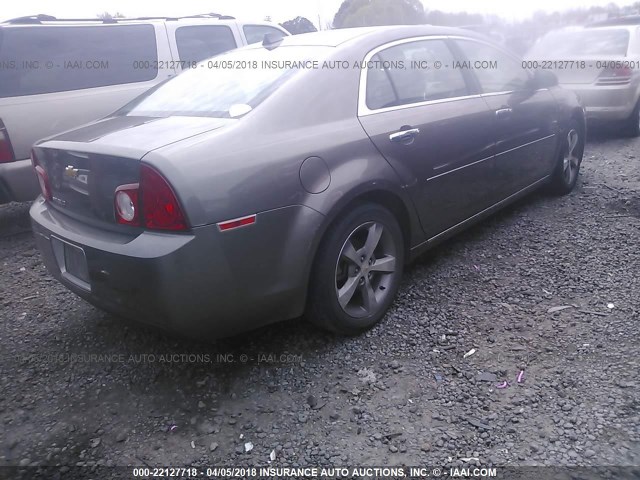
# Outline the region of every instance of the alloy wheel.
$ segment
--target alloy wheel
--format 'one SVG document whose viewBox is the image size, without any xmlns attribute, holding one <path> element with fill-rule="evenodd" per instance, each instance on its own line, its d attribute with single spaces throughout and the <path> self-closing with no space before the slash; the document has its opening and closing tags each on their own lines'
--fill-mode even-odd
<svg viewBox="0 0 640 480">
<path fill-rule="evenodd" d="M 572 128 L 567 135 L 566 143 L 564 151 L 563 164 L 563 173 L 564 179 L 567 185 L 571 185 L 575 180 L 578 173 L 580 163 L 579 152 L 579 141 L 580 137 L 578 131 Z"/>
<path fill-rule="evenodd" d="M 360 318 L 375 314 L 382 307 L 391 291 L 392 283 L 397 272 L 396 264 L 397 258 L 397 249 L 393 237 L 386 227 L 381 222 L 367 222 L 354 229 L 348 237 L 342 248 L 337 262 L 335 274 L 335 291 L 339 305 L 350 316 Z"/>
</svg>

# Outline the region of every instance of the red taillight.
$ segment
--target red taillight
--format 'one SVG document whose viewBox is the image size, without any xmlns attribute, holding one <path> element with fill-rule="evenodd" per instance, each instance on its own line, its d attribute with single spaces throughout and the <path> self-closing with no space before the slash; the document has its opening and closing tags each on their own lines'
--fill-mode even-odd
<svg viewBox="0 0 640 480">
<path fill-rule="evenodd" d="M 241 227 L 253 224 L 256 222 L 256 214 L 249 216 L 231 220 L 218 223 L 217 225 L 220 231 L 224 231 Z"/>
<path fill-rule="evenodd" d="M 187 223 L 179 204 L 177 198 L 168 182 L 154 169 L 144 163 L 141 167 L 141 178 L 140 185 L 142 200 L 143 216 L 144 226 L 149 229 L 178 231 L 187 230 Z"/>
<path fill-rule="evenodd" d="M 599 85 L 613 85 L 626 84 L 630 83 L 633 74 L 633 70 L 629 68 L 625 67 L 619 68 L 607 68 L 602 71 L 598 78 L 597 83 Z"/>
<path fill-rule="evenodd" d="M 36 173 L 43 197 L 47 200 L 50 201 L 52 198 L 48 174 L 43 167 L 39 162 L 36 155 L 35 150 L 31 150 L 31 161 Z"/>
<path fill-rule="evenodd" d="M 4 163 L 11 162 L 15 161 L 15 157 L 13 149 L 9 138 L 8 133 L 2 121 L 0 119 L 0 163 Z"/>
<path fill-rule="evenodd" d="M 52 199 L 51 191 L 49 185 L 49 181 L 48 176 L 46 172 L 42 166 L 38 165 L 35 169 L 42 193 L 44 198 L 49 201 Z"/>
<path fill-rule="evenodd" d="M 140 217 L 139 212 L 140 208 L 139 203 L 139 184 L 130 184 L 119 186 L 115 192 L 114 203 L 117 223 L 135 226 L 140 226 Z"/>
</svg>

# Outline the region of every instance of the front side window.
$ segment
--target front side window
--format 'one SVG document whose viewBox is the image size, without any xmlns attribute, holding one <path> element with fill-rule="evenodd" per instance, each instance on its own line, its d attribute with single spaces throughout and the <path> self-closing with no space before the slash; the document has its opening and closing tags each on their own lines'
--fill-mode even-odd
<svg viewBox="0 0 640 480">
<path fill-rule="evenodd" d="M 491 93 L 517 91 L 526 89 L 529 78 L 528 72 L 522 68 L 522 64 L 510 55 L 487 44 L 469 40 L 458 40 L 457 42 L 466 57 L 466 61 L 462 62 L 461 67 L 469 70 L 475 75 L 479 82 L 483 93 Z"/>
<path fill-rule="evenodd" d="M 228 26 L 218 26 L 203 25 L 199 26 L 189 26 L 179 27 L 176 31 L 176 41 L 180 60 L 191 63 L 200 61 L 220 54 L 233 49 L 237 47 L 232 31 Z"/>
<path fill-rule="evenodd" d="M 366 98 L 367 107 L 373 110 L 383 108 L 464 96 L 469 94 L 466 83 L 461 71 L 454 68 L 454 58 L 444 40 L 424 40 L 405 43 L 384 49 L 373 56 L 368 64 Z"/>
<path fill-rule="evenodd" d="M 283 32 L 276 28 L 264 25 L 246 25 L 242 28 L 244 33 L 248 44 L 258 43 L 263 41 L 266 34 L 272 34 L 277 38 L 281 38 L 287 35 Z"/>
<path fill-rule="evenodd" d="M 98 25 L 92 26 L 37 26 L 0 28 L 0 94 L 0 98 L 7 97 L 50 93 L 148 81 L 157 78 L 157 52 L 155 30 L 152 25 Z"/>
</svg>

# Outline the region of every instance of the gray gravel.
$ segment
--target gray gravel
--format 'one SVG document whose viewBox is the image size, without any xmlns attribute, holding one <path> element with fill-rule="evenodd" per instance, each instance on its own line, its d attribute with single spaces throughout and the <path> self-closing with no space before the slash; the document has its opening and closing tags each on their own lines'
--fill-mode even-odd
<svg viewBox="0 0 640 480">
<path fill-rule="evenodd" d="M 177 338 L 119 320 L 86 304 L 47 276 L 29 231 L 28 204 L 0 205 L 0 465 L 270 465 L 282 466 L 409 465 L 636 465 L 640 464 L 639 322 L 640 141 L 601 136 L 588 142 L 580 185 L 572 195 L 558 199 L 537 193 L 426 255 L 407 271 L 398 300 L 384 323 L 359 338 L 337 338 L 298 321 L 290 321 L 209 345 Z M 495 387 L 506 380 L 508 388 Z M 523 369 L 522 383 L 515 381 Z"/>
</svg>

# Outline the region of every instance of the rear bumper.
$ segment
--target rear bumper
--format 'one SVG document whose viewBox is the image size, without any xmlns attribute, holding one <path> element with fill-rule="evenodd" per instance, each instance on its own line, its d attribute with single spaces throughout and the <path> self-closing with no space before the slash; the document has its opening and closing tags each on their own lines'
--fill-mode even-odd
<svg viewBox="0 0 640 480">
<path fill-rule="evenodd" d="M 0 203 L 7 203 L 11 201 L 30 201 L 35 199 L 40 192 L 38 181 L 32 166 L 30 158 L 7 163 L 0 163 Z"/>
<path fill-rule="evenodd" d="M 299 316 L 303 313 L 314 239 L 325 217 L 308 207 L 294 206 L 260 213 L 254 225 L 222 233 L 213 225 L 196 228 L 188 234 L 143 233 L 134 237 L 99 230 L 71 219 L 52 208 L 40 198 L 33 205 L 30 212 L 37 245 L 51 274 L 72 291 L 100 308 L 127 318 L 191 336 L 212 338 L 230 335 L 275 321 Z M 83 288 L 64 276 L 52 248 L 51 236 L 83 248 L 86 257 L 90 281 L 90 290 Z"/>
<path fill-rule="evenodd" d="M 575 92 L 579 97 L 585 109 L 588 120 L 603 121 L 615 121 L 627 119 L 631 115 L 632 111 L 638 100 L 639 93 L 638 86 L 635 82 L 629 85 L 615 86 L 602 86 L 574 84 L 567 84 L 561 85 L 564 87 Z"/>
</svg>

